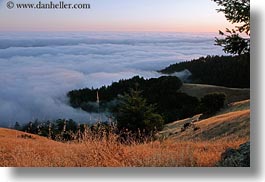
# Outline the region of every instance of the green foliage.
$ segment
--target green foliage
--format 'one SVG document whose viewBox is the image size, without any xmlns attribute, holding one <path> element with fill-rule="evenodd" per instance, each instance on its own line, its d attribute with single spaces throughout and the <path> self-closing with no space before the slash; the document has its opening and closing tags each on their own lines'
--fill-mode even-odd
<svg viewBox="0 0 265 182">
<path fill-rule="evenodd" d="M 71 119 L 69 120 L 62 119 L 58 119 L 58 121 L 57 119 L 55 123 L 56 125 L 56 129 L 61 132 L 70 131 L 76 132 L 77 130 L 77 123 Z"/>
<path fill-rule="evenodd" d="M 152 131 L 157 130 L 161 130 L 163 126 L 163 120 L 162 116 L 156 113 L 155 114 L 155 109 L 153 105 L 148 105 L 146 100 L 140 95 L 140 91 L 132 90 L 131 89 L 130 94 L 125 94 L 124 96 L 120 96 L 119 103 L 116 116 L 118 129 L 121 130 L 125 130 L 127 129 L 134 134 L 138 134 L 139 131 L 147 135 L 150 135 Z"/>
<path fill-rule="evenodd" d="M 35 122 L 30 122 L 23 125 L 19 130 L 30 133 L 35 134 L 46 137 L 54 139 L 59 136 L 61 140 L 71 140 L 71 133 L 76 133 L 78 129 L 78 126 L 76 122 L 70 119 L 71 120 L 62 119 L 58 119 L 58 120 L 51 122 L 52 121 L 41 122 L 37 120 L 33 121 Z"/>
<path fill-rule="evenodd" d="M 201 111 L 205 114 L 213 114 L 220 110 L 220 109 L 224 107 L 225 102 L 226 98 L 226 95 L 223 93 L 214 93 L 206 95 L 201 99 L 200 105 L 201 109 Z"/>
<path fill-rule="evenodd" d="M 109 87 L 104 86 L 98 89 L 89 88 L 78 90 L 69 91 L 68 96 L 70 99 L 70 105 L 76 108 L 80 108 L 88 112 L 98 112 L 93 105 L 95 105 L 97 92 L 99 93 L 100 101 L 100 112 L 116 112 L 115 107 L 117 104 L 117 100 L 118 96 L 125 93 L 129 93 L 132 88 L 137 88 L 142 91 L 142 95 L 146 100 L 148 104 L 157 105 L 157 112 L 162 115 L 166 123 L 170 122 L 190 116 L 195 113 L 195 108 L 199 102 L 197 98 L 189 96 L 184 93 L 179 93 L 178 91 L 182 85 L 182 83 L 177 77 L 169 76 L 163 76 L 159 78 L 145 79 L 137 76 L 127 80 L 122 80 L 112 83 Z"/>
<path fill-rule="evenodd" d="M 190 61 L 178 63 L 172 65 L 160 71 L 165 74 L 170 74 L 188 69 L 193 75 L 188 79 L 193 83 L 207 84 L 221 86 L 236 88 L 250 88 L 250 55 L 248 54 L 237 56 L 211 56 L 203 57 Z"/>
<path fill-rule="evenodd" d="M 249 53 L 250 51 L 250 0 L 212 0 L 218 4 L 218 6 L 222 6 L 223 8 L 218 9 L 218 12 L 222 12 L 224 13 L 226 18 L 230 23 L 235 24 L 235 23 L 239 25 L 235 27 L 235 28 L 231 30 L 227 28 L 226 29 L 226 33 L 222 32 L 224 31 L 219 31 L 219 34 L 225 37 L 226 38 L 220 39 L 216 38 L 216 44 L 222 46 L 224 51 L 227 53 L 238 54 L 242 54 Z M 246 36 L 247 37 L 242 37 L 240 34 L 245 32 Z"/>
</svg>

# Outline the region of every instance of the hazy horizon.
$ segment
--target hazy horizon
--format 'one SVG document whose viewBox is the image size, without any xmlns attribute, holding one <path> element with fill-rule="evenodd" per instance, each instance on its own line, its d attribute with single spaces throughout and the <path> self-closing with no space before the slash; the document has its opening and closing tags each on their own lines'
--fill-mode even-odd
<svg viewBox="0 0 265 182">
<path fill-rule="evenodd" d="M 216 32 L 224 27 L 231 27 L 230 23 L 226 20 L 224 14 L 217 12 L 218 7 L 216 3 L 210 0 L 192 0 L 182 1 L 170 0 L 162 1 L 140 0 L 131 1 L 113 0 L 90 0 L 89 2 L 80 0 L 68 0 L 64 3 L 88 3 L 91 5 L 91 9 L 84 9 L 78 10 L 66 9 L 62 10 L 56 9 L 43 10 L 37 9 L 8 9 L 5 3 L 7 2 L 0 1 L 0 16 L 5 18 L 1 18 L 0 21 L 1 26 L 0 31 L 70 31 L 120 31 L 124 32 L 133 31 L 178 32 Z M 27 0 L 23 1 L 13 0 L 14 3 L 39 3 L 33 0 Z M 41 3 L 49 3 L 51 0 L 42 0 Z M 60 1 L 51 1 L 57 3 Z"/>
</svg>

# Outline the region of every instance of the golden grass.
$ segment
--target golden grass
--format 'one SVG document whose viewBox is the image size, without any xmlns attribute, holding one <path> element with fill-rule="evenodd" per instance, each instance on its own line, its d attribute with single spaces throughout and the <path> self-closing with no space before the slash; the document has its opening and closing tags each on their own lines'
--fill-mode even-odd
<svg viewBox="0 0 265 182">
<path fill-rule="evenodd" d="M 250 100 L 245 100 L 243 101 L 235 102 L 230 104 L 219 112 L 214 116 L 207 119 L 201 120 L 197 120 L 202 115 L 197 115 L 191 118 L 176 121 L 172 123 L 165 125 L 163 130 L 157 134 L 157 137 L 162 138 L 168 138 L 178 140 L 215 140 L 220 139 L 249 138 L 250 134 Z M 194 126 L 190 128 L 185 131 L 181 131 L 185 123 L 190 123 L 194 121 Z M 199 128 L 198 130 L 194 131 L 194 127 L 195 127 Z"/>
<path fill-rule="evenodd" d="M 179 90 L 181 91 L 188 94 L 189 95 L 200 98 L 208 94 L 216 92 L 222 92 L 226 94 L 227 98 L 227 103 L 229 103 L 250 99 L 250 89 L 231 88 L 217 86 L 200 84 L 183 84 L 182 88 Z"/>
<path fill-rule="evenodd" d="M 228 105 L 229 106 L 223 109 L 215 115 L 219 115 L 231 112 L 246 110 L 250 110 L 250 100 L 246 100 L 242 101 L 231 103 Z"/>
<path fill-rule="evenodd" d="M 205 141 L 223 139 L 230 140 L 228 139 L 243 138 L 250 138 L 250 110 L 245 110 L 241 111 L 232 112 L 228 113 L 209 118 L 195 123 L 195 127 L 199 128 L 198 130 L 194 131 L 193 127 L 190 128 L 183 132 L 181 132 L 181 128 L 185 122 L 182 120 L 180 124 L 173 128 L 165 130 L 159 133 L 162 136 L 166 136 L 169 138 L 176 140 L 192 140 Z"/>
<path fill-rule="evenodd" d="M 228 147 L 236 148 L 241 144 L 247 141 L 249 138 L 237 138 L 234 140 L 229 140 L 221 139 L 214 141 L 192 141 L 170 140 L 150 142 L 142 144 L 135 143 L 131 145 L 126 145 L 116 142 L 116 136 L 112 135 L 109 140 L 105 139 L 96 139 L 88 138 L 80 143 L 76 142 L 66 143 L 56 142 L 39 136 L 31 135 L 33 137 L 20 137 L 25 134 L 25 133 L 7 129 L 0 129 L 0 166 L 31 167 L 175 167 L 179 166 L 186 167 L 195 167 L 193 166 L 203 167 L 214 166 L 220 159 L 221 153 L 225 151 Z"/>
<path fill-rule="evenodd" d="M 142 144 L 136 143 L 129 145 L 125 145 L 117 142 L 117 136 L 111 135 L 108 140 L 105 138 L 101 139 L 92 137 L 88 134 L 82 142 L 70 142 L 68 143 L 56 142 L 43 137 L 13 130 L 0 128 L 0 166 L 31 167 L 209 167 L 214 166 L 220 159 L 221 154 L 228 148 L 238 148 L 240 144 L 250 141 L 250 113 L 249 106 L 250 100 L 238 102 L 230 104 L 228 108 L 224 109 L 215 116 L 195 123 L 195 125 L 201 129 L 194 131 L 192 127 L 181 133 L 181 129 L 186 122 L 196 121 L 200 115 L 168 124 L 163 129 L 158 135 L 161 139 L 153 142 L 147 142 Z"/>
</svg>

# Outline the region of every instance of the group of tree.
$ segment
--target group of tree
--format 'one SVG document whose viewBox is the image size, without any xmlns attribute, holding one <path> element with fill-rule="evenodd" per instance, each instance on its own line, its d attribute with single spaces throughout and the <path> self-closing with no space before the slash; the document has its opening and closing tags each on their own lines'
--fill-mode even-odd
<svg viewBox="0 0 265 182">
<path fill-rule="evenodd" d="M 171 65 L 164 69 L 160 71 L 165 74 L 170 74 L 188 69 L 192 74 L 189 79 L 190 82 L 195 83 L 214 85 L 221 86 L 236 88 L 250 88 L 250 54 L 243 54 L 245 55 L 231 56 L 212 56 L 202 57 L 198 59 L 195 59 L 191 61 L 182 62 Z"/>
<path fill-rule="evenodd" d="M 226 95 L 219 93 L 215 93 L 209 94 L 200 99 L 195 97 L 193 97 L 179 91 L 182 84 L 180 80 L 176 77 L 168 76 L 169 77 L 164 76 L 159 78 L 145 79 L 137 76 L 127 80 L 121 80 L 107 87 L 102 87 L 98 89 L 89 89 L 75 90 L 68 93 L 71 102 L 73 102 L 73 106 L 81 108 L 89 112 L 93 112 L 93 110 L 86 110 L 91 107 L 87 107 L 82 108 L 87 103 L 95 102 L 98 96 L 101 98 L 100 103 L 101 111 L 106 110 L 111 112 L 117 122 L 117 129 L 122 132 L 127 130 L 137 135 L 140 133 L 146 135 L 150 135 L 153 133 L 162 129 L 163 125 L 177 120 L 194 116 L 196 114 L 202 113 L 207 116 L 209 116 L 220 110 L 225 104 Z M 110 106 L 109 102 L 112 102 L 112 107 L 107 109 L 103 107 Z M 102 100 L 105 98 L 109 98 L 106 100 Z M 104 97 L 105 94 L 109 97 Z"/>
<path fill-rule="evenodd" d="M 119 96 L 131 92 L 131 89 L 137 88 L 137 90 L 141 91 L 141 96 L 145 99 L 147 104 L 155 106 L 155 110 L 161 115 L 166 123 L 191 116 L 196 113 L 195 107 L 199 104 L 199 100 L 195 97 L 193 97 L 179 91 L 183 83 L 177 77 L 171 76 L 163 76 L 159 78 L 145 79 L 137 76 L 130 79 L 125 80 L 121 80 L 113 83 L 109 86 L 104 86 L 97 89 L 89 88 L 77 90 L 70 91 L 68 94 L 71 106 L 75 108 L 80 108 L 88 112 L 98 112 L 97 107 L 92 107 L 97 104 L 97 95 L 99 95 L 100 101 L 99 105 L 100 107 L 100 112 L 108 112 L 115 113 L 117 110 L 117 106 L 119 103 Z"/>
<path fill-rule="evenodd" d="M 128 143 L 128 141 L 137 141 L 141 142 L 147 139 L 152 139 L 156 133 L 162 129 L 164 124 L 164 120 L 161 114 L 156 110 L 156 106 L 148 103 L 146 99 L 142 95 L 142 91 L 130 89 L 130 92 L 120 95 L 117 99 L 116 112 L 114 113 L 115 119 L 112 123 L 104 122 L 97 122 L 93 124 L 79 124 L 73 120 L 60 119 L 53 121 L 48 121 L 42 122 L 37 120 L 21 125 L 17 121 L 14 127 L 14 129 L 46 137 L 58 141 L 83 140 L 87 138 L 83 137 L 89 135 L 89 137 L 100 139 L 102 137 L 107 137 L 110 133 L 117 135 L 117 140 Z M 207 116 L 213 114 L 222 108 L 225 102 L 225 95 L 221 93 L 215 93 L 213 94 L 209 94 L 200 99 L 198 104 L 193 106 L 194 111 L 202 113 Z"/>
<path fill-rule="evenodd" d="M 59 120 L 51 121 L 38 121 L 40 120 L 31 121 L 25 124 L 20 125 L 17 121 L 14 127 L 14 129 L 22 131 L 33 134 L 36 134 L 42 136 L 47 137 L 54 140 L 70 140 L 71 138 L 71 134 L 72 134 L 76 133 L 78 129 L 78 125 L 77 122 L 76 122 L 71 119 L 68 120 L 64 119 L 57 119 Z M 82 127 L 81 125 L 80 128 Z"/>
<path fill-rule="evenodd" d="M 127 130 L 135 134 L 138 139 L 142 134 L 152 136 L 154 133 L 163 129 L 164 120 L 162 116 L 155 110 L 155 106 L 147 103 L 146 99 L 141 96 L 141 92 L 137 90 L 131 90 L 130 93 L 125 94 L 125 95 L 120 97 L 120 101 L 117 107 L 117 111 L 115 115 L 117 120 L 117 126 L 120 131 Z M 225 106 L 226 95 L 222 93 L 212 93 L 206 95 L 200 99 L 198 105 L 191 106 L 196 113 L 202 113 L 204 118 L 209 117 L 216 113 L 218 111 Z"/>
<path fill-rule="evenodd" d="M 117 135 L 119 130 L 115 129 L 114 131 L 114 123 L 103 122 L 87 123 L 82 123 L 75 121 L 71 119 L 56 119 L 58 120 L 48 121 L 42 121 L 36 120 L 32 122 L 31 120 L 30 122 L 23 124 L 18 123 L 20 122 L 16 122 L 13 128 L 17 130 L 49 138 L 50 139 L 63 142 L 65 141 L 78 140 L 84 140 L 86 136 L 91 138 L 95 138 L 100 139 L 98 138 L 103 137 L 104 134 L 108 134 L 112 132 L 116 132 Z"/>
</svg>

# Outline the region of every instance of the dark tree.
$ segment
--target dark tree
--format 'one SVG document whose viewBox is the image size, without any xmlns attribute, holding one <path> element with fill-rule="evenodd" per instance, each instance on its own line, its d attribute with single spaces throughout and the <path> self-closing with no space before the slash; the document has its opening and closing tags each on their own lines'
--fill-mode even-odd
<svg viewBox="0 0 265 182">
<path fill-rule="evenodd" d="M 15 131 L 16 130 L 20 130 L 21 128 L 21 124 L 20 126 L 19 122 L 16 122 L 14 126 Z"/>
<path fill-rule="evenodd" d="M 204 114 L 213 114 L 220 110 L 220 109 L 224 107 L 225 102 L 226 98 L 226 95 L 223 93 L 214 93 L 206 95 L 202 98 L 201 99 L 201 109 Z"/>
<path fill-rule="evenodd" d="M 221 34 L 225 38 L 221 39 L 216 38 L 216 42 L 218 46 L 219 45 L 223 47 L 223 49 L 226 53 L 239 54 L 249 53 L 250 51 L 250 0 L 212 0 L 218 4 L 218 6 L 222 6 L 223 7 L 217 10 L 218 12 L 222 12 L 224 13 L 226 18 L 230 23 L 234 24 L 238 24 L 235 28 L 231 30 L 227 28 L 226 29 L 225 34 L 223 31 L 219 31 L 220 36 Z M 244 37 L 240 34 L 244 33 L 245 35 Z"/>
<path fill-rule="evenodd" d="M 173 64 L 166 68 L 160 71 L 165 74 L 169 74 L 187 69 L 193 74 L 189 78 L 190 82 L 193 83 L 205 84 L 221 86 L 236 88 L 250 88 L 250 54 L 243 54 L 245 55 L 225 56 L 211 56 L 203 57 L 189 61 Z"/>
<path fill-rule="evenodd" d="M 117 124 L 119 130 L 128 130 L 134 134 L 136 134 L 140 131 L 143 132 L 148 135 L 153 131 L 156 130 L 161 130 L 163 125 L 163 119 L 160 115 L 155 113 L 155 109 L 153 105 L 148 105 L 145 99 L 141 97 L 140 92 L 141 91 L 131 90 L 130 93 L 120 97 L 118 108 L 118 113 L 116 114 Z"/>
<path fill-rule="evenodd" d="M 186 99 L 182 99 L 185 97 L 182 92 L 182 94 L 178 94 L 178 90 L 181 88 L 182 84 L 181 80 L 179 78 L 172 76 L 164 76 L 157 78 L 145 79 L 138 76 L 133 77 L 133 78 L 125 80 L 124 79 L 117 82 L 113 82 L 111 85 L 102 87 L 97 89 L 89 89 L 89 88 L 77 90 L 70 91 L 68 94 L 71 106 L 76 108 L 80 108 L 88 112 L 98 112 L 98 106 L 96 102 L 96 96 L 98 91 L 100 102 L 100 112 L 109 112 L 113 113 L 116 112 L 117 107 L 117 99 L 119 95 L 124 95 L 124 93 L 129 93 L 132 88 L 137 88 L 142 91 L 141 95 L 146 99 L 147 104 L 152 104 L 157 106 L 156 111 L 163 116 L 164 122 L 171 122 L 182 117 L 180 112 L 184 107 L 188 108 L 189 106 L 185 106 L 186 102 L 190 106 L 188 99 L 195 100 L 190 97 L 186 97 Z M 189 111 L 186 108 L 185 111 Z"/>
</svg>

